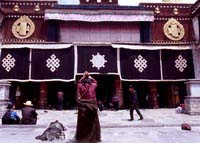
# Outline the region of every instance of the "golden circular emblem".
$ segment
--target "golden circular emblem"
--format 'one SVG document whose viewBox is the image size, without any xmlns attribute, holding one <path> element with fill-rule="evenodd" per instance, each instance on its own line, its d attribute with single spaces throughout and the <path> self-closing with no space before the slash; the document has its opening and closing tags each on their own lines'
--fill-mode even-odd
<svg viewBox="0 0 200 143">
<path fill-rule="evenodd" d="M 184 37 L 185 33 L 185 31 L 183 25 L 175 19 L 173 18 L 172 18 L 168 20 L 165 24 L 163 28 L 165 36 L 171 40 L 177 41 L 182 39 Z"/>
<path fill-rule="evenodd" d="M 17 20 L 15 21 L 12 27 L 12 32 L 15 37 L 19 39 L 23 39 L 27 38 L 31 36 L 35 30 L 35 26 L 32 20 L 27 16 L 22 16 Z"/>
</svg>

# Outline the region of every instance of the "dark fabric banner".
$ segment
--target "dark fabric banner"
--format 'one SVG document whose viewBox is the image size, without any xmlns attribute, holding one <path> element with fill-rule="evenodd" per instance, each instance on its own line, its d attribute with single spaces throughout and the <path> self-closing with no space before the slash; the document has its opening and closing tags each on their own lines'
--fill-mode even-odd
<svg viewBox="0 0 200 143">
<path fill-rule="evenodd" d="M 74 48 L 67 48 L 65 49 L 56 49 L 58 50 L 52 49 L 45 50 L 37 49 L 33 49 L 32 52 L 32 64 L 31 71 L 32 79 L 37 80 L 50 79 L 57 79 L 70 80 L 74 79 Z"/>
<path fill-rule="evenodd" d="M 0 70 L 0 79 L 10 79 L 25 80 L 29 79 L 29 59 L 30 49 L 22 48 L 24 49 L 2 49 L 1 53 Z"/>
<path fill-rule="evenodd" d="M 84 73 L 84 71 L 87 71 L 95 73 L 117 73 L 117 49 L 113 49 L 112 47 L 98 46 L 80 46 L 82 47 L 78 47 L 78 73 Z"/>
<path fill-rule="evenodd" d="M 124 49 L 120 49 L 120 64 L 121 74 L 121 78 L 125 80 L 144 80 L 142 79 L 149 80 L 159 80 L 161 79 L 160 66 L 160 62 L 159 51 L 157 50 L 136 50 Z"/>
<path fill-rule="evenodd" d="M 162 50 L 162 62 L 163 78 L 166 79 L 187 79 L 194 78 L 194 68 L 192 54 L 192 50 Z"/>
</svg>

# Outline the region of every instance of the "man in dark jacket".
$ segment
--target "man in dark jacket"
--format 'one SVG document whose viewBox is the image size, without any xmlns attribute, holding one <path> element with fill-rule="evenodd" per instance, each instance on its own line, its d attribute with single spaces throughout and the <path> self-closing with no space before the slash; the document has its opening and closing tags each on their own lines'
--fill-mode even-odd
<svg viewBox="0 0 200 143">
<path fill-rule="evenodd" d="M 129 85 L 129 94 L 130 108 L 130 117 L 129 121 L 130 121 L 134 120 L 133 113 L 133 112 L 135 109 L 140 118 L 138 119 L 141 120 L 143 119 L 143 117 L 138 108 L 138 104 L 137 93 L 134 89 L 132 85 Z"/>
<path fill-rule="evenodd" d="M 32 101 L 26 101 L 26 103 L 24 103 L 25 107 L 23 108 L 22 109 L 22 115 L 21 124 L 36 124 L 37 120 L 37 114 L 34 108 L 32 106 L 34 105 L 30 102 Z"/>
</svg>

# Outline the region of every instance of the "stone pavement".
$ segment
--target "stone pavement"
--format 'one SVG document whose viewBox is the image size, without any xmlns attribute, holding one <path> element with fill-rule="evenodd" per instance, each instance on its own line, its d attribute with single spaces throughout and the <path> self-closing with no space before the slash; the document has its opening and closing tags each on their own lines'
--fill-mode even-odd
<svg viewBox="0 0 200 143">
<path fill-rule="evenodd" d="M 128 121 L 129 117 L 129 110 L 125 110 L 111 111 L 106 110 L 99 112 L 99 116 L 100 122 L 102 128 L 109 128 L 130 127 L 168 127 L 179 126 L 183 123 L 188 123 L 192 126 L 200 126 L 200 115 L 195 115 L 193 116 L 185 114 L 179 114 L 175 113 L 175 109 L 140 109 L 140 110 L 144 117 L 144 120 L 139 121 L 138 118 L 139 118 L 135 112 L 134 113 L 135 120 L 133 121 Z M 44 128 L 47 127 L 50 122 L 57 120 L 61 122 L 66 126 L 70 128 L 74 128 L 76 127 L 77 115 L 77 110 L 65 110 L 61 111 L 51 110 L 37 110 L 38 116 L 38 120 L 37 125 L 0 125 L 0 128 L 13 127 L 17 128 L 20 127 Z M 21 111 L 17 110 L 18 113 L 21 117 Z"/>
<path fill-rule="evenodd" d="M 140 121 L 138 119 L 139 117 L 134 113 L 135 117 L 135 121 L 128 121 L 129 117 L 129 110 L 109 111 L 103 111 L 99 112 L 99 116 L 101 127 L 102 143 L 165 143 L 200 143 L 200 115 L 191 116 L 184 114 L 179 114 L 175 113 L 175 109 L 148 109 L 142 110 L 140 110 L 144 117 L 144 120 Z M 77 111 L 75 110 L 66 110 L 62 111 L 48 110 L 37 110 L 38 114 L 38 121 L 37 125 L 0 125 L 0 143 L 72 143 L 71 141 L 74 137 L 76 129 Z M 58 120 L 64 124 L 69 129 L 65 133 L 65 140 L 45 141 L 36 140 L 35 137 L 42 134 L 50 122 L 54 121 Z M 192 127 L 192 131 L 188 131 L 182 130 L 180 126 L 183 123 L 189 123 Z M 17 111 L 20 116 L 21 112 Z"/>
<path fill-rule="evenodd" d="M 102 142 L 99 143 L 200 143 L 200 128 L 198 127 L 194 127 L 193 126 L 192 131 L 188 131 L 182 130 L 178 127 L 140 127 L 134 128 L 101 128 L 101 136 Z M 75 133 L 75 128 L 70 128 L 66 131 L 65 132 L 65 140 L 43 141 L 37 140 L 34 138 L 38 135 L 42 134 L 42 132 L 46 129 L 42 128 L 0 128 L 0 143 L 72 143 Z"/>
<path fill-rule="evenodd" d="M 135 128 L 102 128 L 101 133 L 102 138 L 102 142 L 100 143 L 200 143 L 200 128 L 198 127 L 194 127 L 193 126 L 192 131 L 188 131 L 182 130 L 178 127 L 139 127 Z M 3 143 L 73 143 L 69 141 L 74 139 L 75 132 L 75 128 L 70 128 L 66 131 L 65 132 L 66 139 L 65 140 L 45 141 L 36 140 L 35 138 L 36 136 L 41 134 L 45 130 L 42 128 L 0 128 L 0 142 Z"/>
</svg>

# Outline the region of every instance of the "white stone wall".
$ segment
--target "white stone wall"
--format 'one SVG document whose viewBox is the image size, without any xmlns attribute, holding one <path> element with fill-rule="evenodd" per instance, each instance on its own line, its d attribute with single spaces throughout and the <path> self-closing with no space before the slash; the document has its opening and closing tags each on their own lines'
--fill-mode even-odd
<svg viewBox="0 0 200 143">
<path fill-rule="evenodd" d="M 194 115 L 200 115 L 200 98 L 191 99 L 193 98 L 189 99 L 186 99 L 185 102 L 185 109 L 187 114 Z"/>
<path fill-rule="evenodd" d="M 0 117 L 1 119 L 4 112 L 5 114 L 6 106 L 8 105 L 9 99 L 9 91 L 10 83 L 1 81 L 0 84 Z"/>
<path fill-rule="evenodd" d="M 187 87 L 187 96 L 184 101 L 186 113 L 187 113 L 191 115 L 200 115 L 200 80 L 196 80 L 194 81 L 189 81 L 185 83 Z"/>
<path fill-rule="evenodd" d="M 199 45 L 193 49 L 193 59 L 194 67 L 195 75 L 195 79 L 200 79 L 200 45 Z"/>
<path fill-rule="evenodd" d="M 195 36 L 195 38 L 198 42 L 199 38 L 199 24 L 198 17 L 194 17 L 192 21 L 193 21 L 193 25 Z"/>
</svg>

